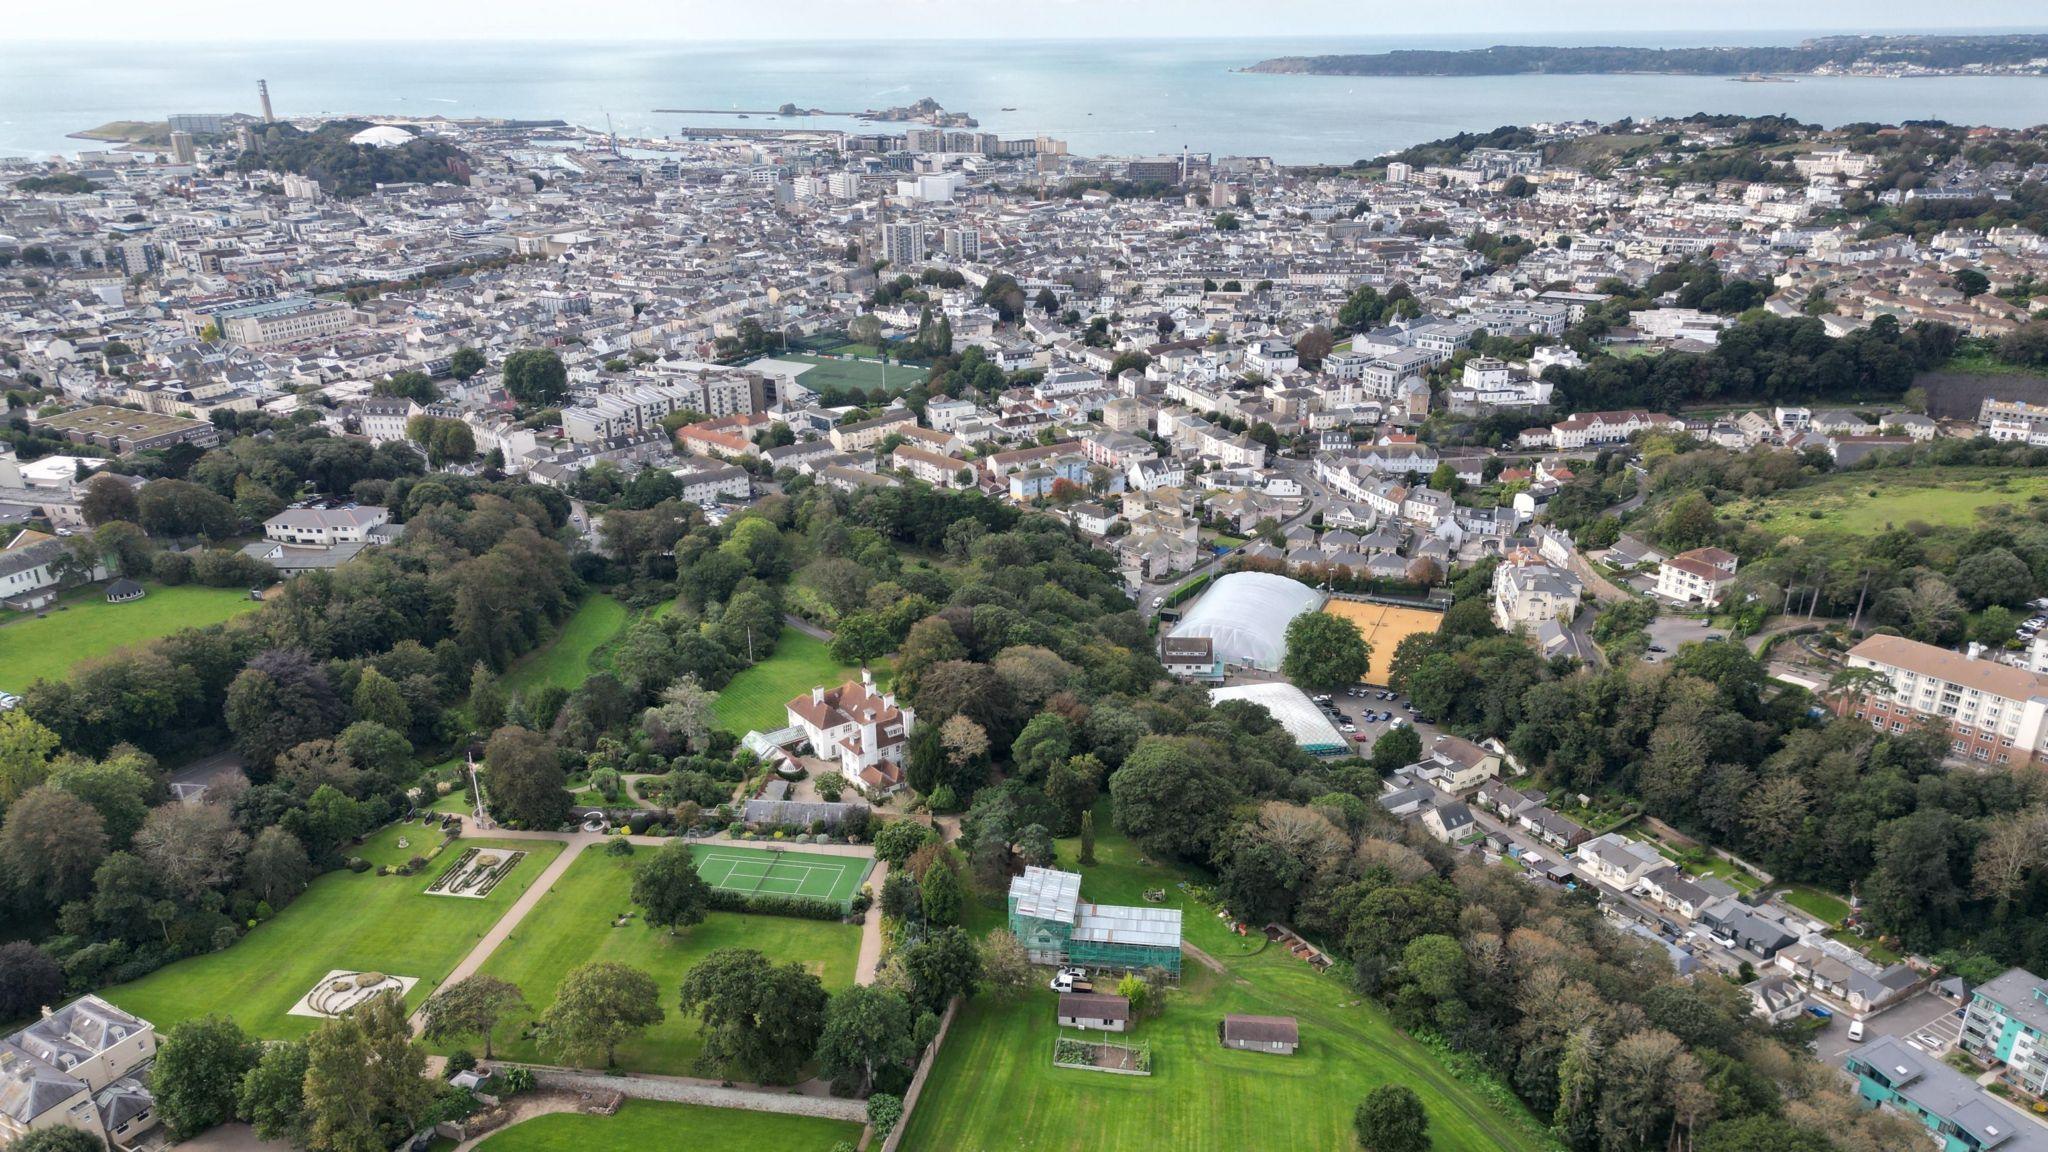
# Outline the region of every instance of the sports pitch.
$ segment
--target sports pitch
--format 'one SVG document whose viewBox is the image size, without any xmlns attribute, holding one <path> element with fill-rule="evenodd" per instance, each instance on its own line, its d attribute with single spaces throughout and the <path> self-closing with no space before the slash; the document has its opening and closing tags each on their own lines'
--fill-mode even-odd
<svg viewBox="0 0 2048 1152">
<path fill-rule="evenodd" d="M 844 906 L 859 890 L 872 868 L 872 858 L 846 857 L 717 845 L 696 845 L 693 850 L 699 875 L 712 887 L 747 895 L 810 899 Z"/>
<path fill-rule="evenodd" d="M 1363 679 L 1365 683 L 1379 687 L 1387 687 L 1391 664 L 1399 643 L 1411 634 L 1436 631 L 1442 622 L 1442 614 L 1434 611 L 1388 605 L 1366 601 L 1331 598 L 1322 610 L 1348 619 L 1357 625 L 1371 649 L 1369 668 Z"/>
</svg>

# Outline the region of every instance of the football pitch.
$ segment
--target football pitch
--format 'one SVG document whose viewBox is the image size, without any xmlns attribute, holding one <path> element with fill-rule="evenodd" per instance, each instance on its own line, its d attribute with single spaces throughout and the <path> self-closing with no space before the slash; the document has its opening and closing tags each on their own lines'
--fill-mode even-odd
<svg viewBox="0 0 2048 1152">
<path fill-rule="evenodd" d="M 721 845 L 698 846 L 695 850 L 698 873 L 712 887 L 747 895 L 810 899 L 844 906 L 856 894 L 873 866 L 870 857 L 844 857 Z"/>
</svg>

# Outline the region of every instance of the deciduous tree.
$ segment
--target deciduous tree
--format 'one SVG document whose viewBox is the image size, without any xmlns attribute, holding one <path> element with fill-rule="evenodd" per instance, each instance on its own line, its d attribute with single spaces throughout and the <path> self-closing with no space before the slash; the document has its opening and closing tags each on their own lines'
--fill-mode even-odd
<svg viewBox="0 0 2048 1152">
<path fill-rule="evenodd" d="M 616 1047 L 664 1019 L 658 986 L 648 974 L 619 962 L 594 961 L 569 970 L 557 988 L 554 1002 L 536 1019 L 536 1032 L 543 1047 L 566 1058 L 585 1059 L 601 1051 L 606 1067 L 614 1066 Z"/>
<path fill-rule="evenodd" d="M 774 966 L 758 950 L 727 947 L 710 953 L 687 973 L 681 988 L 681 1009 L 698 1016 L 703 1026 L 703 1047 L 700 1062 L 708 1069 L 732 1070 L 767 1083 L 789 1082 L 816 1049 L 824 1026 L 828 996 L 818 978 L 795 962 Z"/>
</svg>

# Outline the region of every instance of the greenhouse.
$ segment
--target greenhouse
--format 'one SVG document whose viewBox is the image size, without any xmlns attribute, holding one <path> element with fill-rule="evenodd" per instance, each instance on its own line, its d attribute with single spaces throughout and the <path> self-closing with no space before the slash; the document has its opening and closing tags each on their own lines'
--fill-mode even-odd
<svg viewBox="0 0 2048 1152">
<path fill-rule="evenodd" d="M 1181 913 L 1178 908 L 1087 904 L 1080 901 L 1080 874 L 1032 866 L 1012 879 L 1008 897 L 1009 927 L 1035 964 L 1074 964 L 1099 970 L 1160 968 L 1177 977 L 1180 970 Z"/>
<path fill-rule="evenodd" d="M 1282 726 L 1302 749 L 1315 755 L 1333 755 L 1345 752 L 1348 746 L 1345 736 L 1300 688 L 1283 682 L 1240 685 L 1211 689 L 1209 695 L 1212 706 L 1231 700 L 1245 700 L 1265 708 Z"/>
<path fill-rule="evenodd" d="M 1219 578 L 1170 633 L 1174 637 L 1209 637 L 1213 643 L 1214 658 L 1222 664 L 1278 671 L 1285 656 L 1285 635 L 1288 625 L 1298 614 L 1320 607 L 1324 596 L 1311 587 L 1286 577 L 1268 573 L 1236 572 Z"/>
</svg>

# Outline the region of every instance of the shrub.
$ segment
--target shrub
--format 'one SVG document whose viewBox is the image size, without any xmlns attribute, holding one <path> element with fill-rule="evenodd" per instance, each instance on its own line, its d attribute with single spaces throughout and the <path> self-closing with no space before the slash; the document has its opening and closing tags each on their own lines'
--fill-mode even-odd
<svg viewBox="0 0 2048 1152">
<path fill-rule="evenodd" d="M 634 851 L 634 845 L 624 837 L 615 837 L 608 841 L 605 848 L 606 855 L 612 857 L 630 857 Z"/>
<path fill-rule="evenodd" d="M 503 1098 L 532 1090 L 535 1085 L 534 1073 L 529 1069 L 522 1067 L 510 1067 L 501 1069 L 496 1073 L 494 1086 L 497 1090 L 496 1094 Z"/>
<path fill-rule="evenodd" d="M 887 1136 L 901 1119 L 903 1110 L 900 1098 L 889 1094 L 877 1093 L 868 1099 L 868 1119 L 878 1136 Z"/>
<path fill-rule="evenodd" d="M 473 1053 L 466 1049 L 458 1049 L 447 1058 L 445 1069 L 445 1075 L 450 1078 L 461 1072 L 470 1070 L 476 1067 L 477 1060 Z"/>
<path fill-rule="evenodd" d="M 346 867 L 352 872 L 359 874 L 370 871 L 372 866 L 369 861 L 360 857 L 349 857 L 346 861 Z"/>
<path fill-rule="evenodd" d="M 838 920 L 844 917 L 839 905 L 821 901 L 785 896 L 737 893 L 723 888 L 711 889 L 708 907 L 717 910 L 820 920 Z"/>
</svg>

